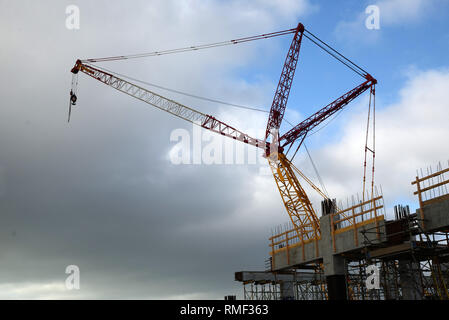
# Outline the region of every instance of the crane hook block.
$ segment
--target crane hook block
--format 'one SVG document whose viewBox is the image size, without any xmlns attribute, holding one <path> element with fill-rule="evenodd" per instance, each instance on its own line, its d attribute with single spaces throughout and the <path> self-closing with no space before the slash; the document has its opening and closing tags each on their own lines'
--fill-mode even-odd
<svg viewBox="0 0 449 320">
<path fill-rule="evenodd" d="M 76 105 L 77 98 L 76 93 L 75 95 L 71 89 L 70 94 L 70 100 L 72 105 Z"/>
<path fill-rule="evenodd" d="M 75 64 L 75 65 L 71 70 L 72 73 L 76 74 L 78 73 L 80 69 L 82 64 L 81 62 L 82 61 L 78 59 Z"/>
</svg>

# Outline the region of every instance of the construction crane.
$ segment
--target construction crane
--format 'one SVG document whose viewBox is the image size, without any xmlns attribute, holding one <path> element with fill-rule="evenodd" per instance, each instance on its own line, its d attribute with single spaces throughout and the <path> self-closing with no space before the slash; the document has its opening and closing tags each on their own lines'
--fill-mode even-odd
<svg viewBox="0 0 449 320">
<path fill-rule="evenodd" d="M 310 131 L 327 119 L 334 115 L 367 90 L 374 94 L 377 82 L 371 75 L 307 30 L 300 22 L 296 28 L 255 36 L 204 45 L 125 56 L 120 56 L 81 60 L 77 60 L 71 71 L 73 75 L 69 106 L 69 122 L 72 107 L 77 101 L 76 89 L 78 72 L 81 72 L 113 88 L 178 117 L 216 133 L 262 149 L 270 167 L 285 207 L 291 221 L 301 242 L 316 241 L 320 238 L 320 227 L 318 218 L 309 198 L 295 174 L 295 170 L 324 197 L 328 197 L 315 186 L 291 162 Z M 201 112 L 128 81 L 124 77 L 93 64 L 99 62 L 114 61 L 163 55 L 211 48 L 280 36 L 289 34 L 294 34 L 282 71 L 269 114 L 265 135 L 264 139 L 256 139 L 212 116 Z M 292 128 L 281 136 L 279 132 L 284 115 L 298 60 L 303 37 L 305 37 L 362 77 L 364 82 L 347 92 Z M 286 155 L 297 141 L 298 143 L 295 153 L 289 160 Z"/>
</svg>

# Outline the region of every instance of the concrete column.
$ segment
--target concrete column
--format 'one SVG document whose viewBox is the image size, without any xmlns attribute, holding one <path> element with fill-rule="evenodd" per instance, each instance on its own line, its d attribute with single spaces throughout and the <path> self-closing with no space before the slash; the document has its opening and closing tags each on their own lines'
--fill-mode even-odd
<svg viewBox="0 0 449 320">
<path fill-rule="evenodd" d="M 280 296 L 281 300 L 293 300 L 295 299 L 294 290 L 294 282 L 290 281 L 282 281 L 280 284 Z"/>
<path fill-rule="evenodd" d="M 398 300 L 399 298 L 399 291 L 397 287 L 396 268 L 394 261 L 387 261 L 385 267 L 385 273 L 386 271 L 385 277 L 387 288 L 385 288 L 385 298 L 388 300 Z"/>
<path fill-rule="evenodd" d="M 331 223 L 330 215 L 323 215 L 320 219 L 321 240 L 320 241 L 320 252 L 322 253 L 324 269 L 324 275 L 325 275 L 328 288 L 328 296 L 329 300 L 346 300 L 347 296 L 345 270 L 345 259 L 341 256 L 334 254 L 333 249 Z"/>
<path fill-rule="evenodd" d="M 420 289 L 421 285 L 419 275 L 417 272 L 421 272 L 418 264 L 411 261 L 405 260 L 399 260 L 398 267 L 399 274 L 400 280 L 400 285 L 402 289 L 402 298 L 405 300 L 422 300 L 422 294 Z"/>
</svg>

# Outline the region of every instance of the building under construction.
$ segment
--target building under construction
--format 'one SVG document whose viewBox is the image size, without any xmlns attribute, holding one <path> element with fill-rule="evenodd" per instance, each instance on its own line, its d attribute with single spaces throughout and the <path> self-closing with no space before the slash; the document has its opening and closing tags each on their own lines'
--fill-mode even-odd
<svg viewBox="0 0 449 320">
<path fill-rule="evenodd" d="M 394 220 L 386 220 L 382 194 L 378 194 L 366 201 L 355 199 L 345 206 L 329 200 L 322 202 L 322 215 L 320 219 L 321 237 L 313 241 L 302 241 L 295 229 L 279 230 L 269 240 L 271 249 L 266 271 L 257 272 L 245 271 L 235 273 L 235 280 L 242 282 L 244 290 L 244 299 L 255 300 L 277 300 L 281 299 L 310 300 L 342 299 L 357 300 L 417 300 L 428 299 L 449 300 L 449 237 L 449 193 L 447 188 L 449 168 L 443 169 L 440 164 L 434 174 L 430 169 L 426 175 L 421 174 L 412 181 L 419 206 L 415 213 L 410 212 L 409 207 L 398 205 L 394 207 Z"/>
</svg>

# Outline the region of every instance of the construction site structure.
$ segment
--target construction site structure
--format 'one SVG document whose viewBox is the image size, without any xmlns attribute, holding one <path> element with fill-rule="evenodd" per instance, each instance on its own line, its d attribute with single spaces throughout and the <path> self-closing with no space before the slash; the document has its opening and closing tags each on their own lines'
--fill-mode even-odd
<svg viewBox="0 0 449 320">
<path fill-rule="evenodd" d="M 412 214 L 404 207 L 396 207 L 396 220 L 386 221 L 383 197 L 374 187 L 375 131 L 375 100 L 377 80 L 369 73 L 306 29 L 300 22 L 295 28 L 261 35 L 202 45 L 133 55 L 77 60 L 72 69 L 72 85 L 69 104 L 69 122 L 72 108 L 78 101 L 77 93 L 78 75 L 82 73 L 110 87 L 161 110 L 218 134 L 262 149 L 270 167 L 291 227 L 270 237 L 270 266 L 268 272 L 245 272 L 236 274 L 236 279 L 245 283 L 245 298 L 296 299 L 382 299 L 408 298 L 421 299 L 432 297 L 447 298 L 447 269 L 444 265 L 446 261 L 449 201 L 446 193 L 435 197 L 435 190 L 446 188 L 445 171 L 440 168 L 437 173 L 419 177 L 412 183 L 416 186 L 420 210 Z M 260 139 L 256 139 L 209 114 L 204 113 L 134 83 L 152 84 L 99 67 L 97 63 L 118 61 L 213 48 L 280 36 L 294 34 L 287 54 L 269 113 L 265 136 Z M 333 117 L 365 92 L 369 92 L 368 117 L 366 130 L 363 184 L 361 199 L 354 199 L 345 206 L 339 204 L 310 181 L 292 162 L 307 137 L 316 132 L 317 127 Z M 281 135 L 280 130 L 297 65 L 303 37 L 307 39 L 361 77 L 359 84 L 317 111 Z M 323 197 L 322 214 L 319 219 L 305 190 L 303 180 Z M 372 275 L 367 272 L 380 270 L 382 286 L 375 290 L 365 283 Z M 371 192 L 366 187 L 368 153 L 372 155 Z M 370 128 L 372 132 L 371 142 L 368 146 Z M 444 179 L 430 186 L 435 179 Z"/>
<path fill-rule="evenodd" d="M 337 210 L 336 201 L 322 201 L 322 215 L 320 219 L 321 236 L 318 242 L 305 242 L 298 238 L 293 229 L 281 231 L 269 238 L 270 254 L 268 270 L 261 272 L 235 272 L 235 280 L 243 283 L 244 291 L 244 299 L 284 299 L 313 300 L 336 299 L 361 300 L 422 300 L 426 299 L 449 300 L 449 215 L 448 168 L 444 169 L 439 165 L 434 173 L 429 169 L 427 175 L 419 174 L 412 182 L 420 207 L 412 214 L 407 206 L 398 205 L 394 207 L 394 219 L 386 220 L 382 194 L 376 194 L 364 202 L 354 198 L 346 208 Z"/>
</svg>

